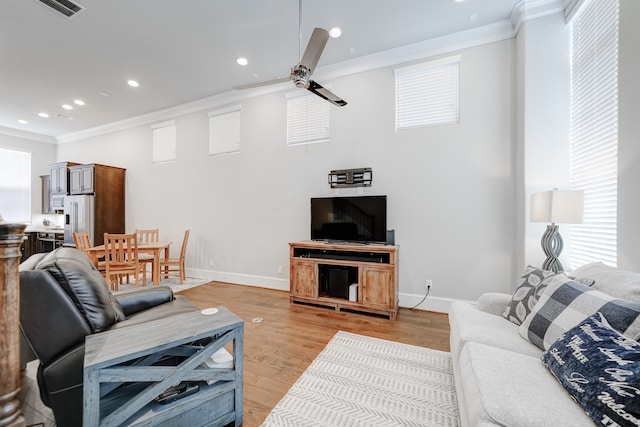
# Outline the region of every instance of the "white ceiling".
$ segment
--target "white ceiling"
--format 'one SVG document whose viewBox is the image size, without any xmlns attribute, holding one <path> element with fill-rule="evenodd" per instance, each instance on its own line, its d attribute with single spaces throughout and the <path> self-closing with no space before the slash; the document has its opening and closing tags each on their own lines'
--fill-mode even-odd
<svg viewBox="0 0 640 427">
<path fill-rule="evenodd" d="M 67 18 L 37 0 L 3 0 L 0 18 L 0 130 L 18 130 L 58 137 L 231 91 L 234 85 L 270 79 L 286 75 L 299 58 L 298 0 L 77 0 L 85 9 L 72 18 Z M 517 0 L 328 0 L 304 0 L 302 6 L 302 27 L 303 49 L 314 27 L 342 27 L 343 35 L 337 39 L 330 39 L 318 64 L 319 72 L 329 65 L 454 33 L 509 20 Z M 79 98 L 87 103 L 68 112 L 60 106 Z M 241 68 L 235 61 L 240 55 L 249 59 L 249 65 Z M 130 88 L 125 82 L 130 79 L 139 80 L 140 88 Z M 49 118 L 38 118 L 38 112 L 48 112 Z M 18 119 L 28 120 L 29 124 L 20 125 Z M 99 95 L 101 91 L 109 92 L 109 97 Z M 74 118 L 60 118 L 57 114 Z"/>
</svg>

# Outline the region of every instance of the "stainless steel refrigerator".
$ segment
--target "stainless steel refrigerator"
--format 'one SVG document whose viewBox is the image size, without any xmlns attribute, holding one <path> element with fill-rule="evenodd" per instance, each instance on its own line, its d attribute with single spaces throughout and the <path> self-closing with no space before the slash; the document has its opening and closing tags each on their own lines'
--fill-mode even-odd
<svg viewBox="0 0 640 427">
<path fill-rule="evenodd" d="M 95 244 L 95 195 L 72 195 L 64 197 L 64 245 L 69 246 L 75 246 L 73 235 L 74 232 L 88 232 L 91 240 Z"/>
</svg>

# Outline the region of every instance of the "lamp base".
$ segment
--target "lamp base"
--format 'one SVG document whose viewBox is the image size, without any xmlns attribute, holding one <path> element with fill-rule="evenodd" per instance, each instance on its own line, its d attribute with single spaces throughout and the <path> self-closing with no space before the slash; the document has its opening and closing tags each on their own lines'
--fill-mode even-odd
<svg viewBox="0 0 640 427">
<path fill-rule="evenodd" d="M 558 258 L 563 248 L 563 241 L 559 232 L 558 231 L 558 225 L 552 224 L 547 226 L 546 230 L 542 237 L 541 244 L 543 250 L 547 257 L 541 267 L 545 270 L 552 271 L 555 273 L 563 272 L 564 270 L 562 265 Z"/>
</svg>

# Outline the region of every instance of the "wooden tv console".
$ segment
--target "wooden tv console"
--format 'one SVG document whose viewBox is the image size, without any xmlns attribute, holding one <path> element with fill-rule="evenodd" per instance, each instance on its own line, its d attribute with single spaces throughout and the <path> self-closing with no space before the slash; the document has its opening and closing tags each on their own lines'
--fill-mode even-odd
<svg viewBox="0 0 640 427">
<path fill-rule="evenodd" d="M 384 315 L 394 320 L 398 311 L 398 247 L 393 245 L 375 244 L 354 244 L 311 241 L 290 242 L 290 301 L 328 306 L 338 309 L 351 310 Z M 358 285 L 357 297 L 355 301 L 349 301 L 349 288 L 353 283 Z"/>
</svg>

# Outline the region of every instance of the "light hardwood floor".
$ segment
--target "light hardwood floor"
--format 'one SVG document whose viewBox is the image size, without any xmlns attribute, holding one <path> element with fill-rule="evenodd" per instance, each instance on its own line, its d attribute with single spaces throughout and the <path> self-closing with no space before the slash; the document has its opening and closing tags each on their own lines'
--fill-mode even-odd
<svg viewBox="0 0 640 427">
<path fill-rule="evenodd" d="M 395 321 L 387 318 L 352 312 L 337 312 L 330 308 L 298 304 L 290 304 L 288 292 L 220 283 L 211 283 L 179 292 L 201 308 L 225 306 L 245 321 L 244 371 L 244 427 L 258 426 L 338 330 L 340 330 L 449 352 L 449 328 L 447 314 L 401 309 Z M 265 319 L 260 323 L 251 322 L 256 316 Z"/>
</svg>

